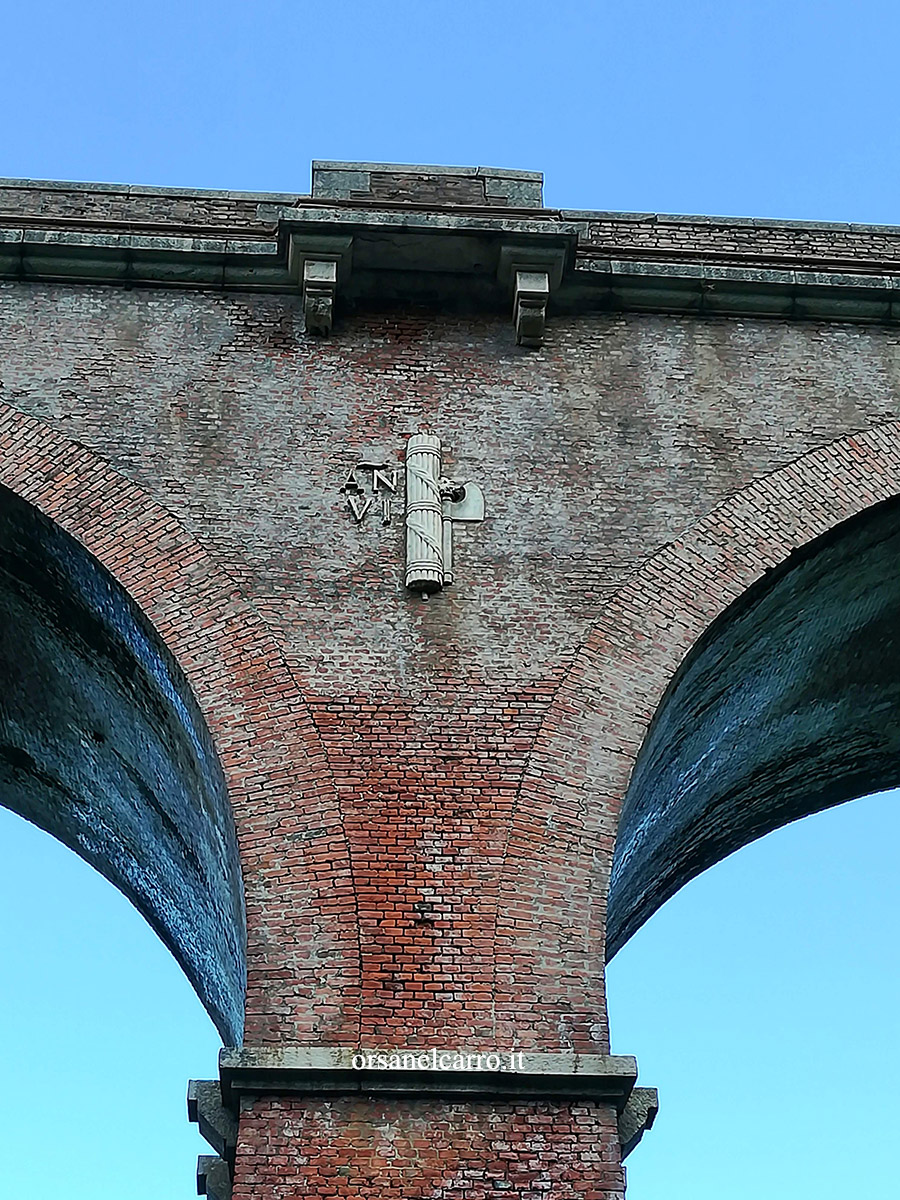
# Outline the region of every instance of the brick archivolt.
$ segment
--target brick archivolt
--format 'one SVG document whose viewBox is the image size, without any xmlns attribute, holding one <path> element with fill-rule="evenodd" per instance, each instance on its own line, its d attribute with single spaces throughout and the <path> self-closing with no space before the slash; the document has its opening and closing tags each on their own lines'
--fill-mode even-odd
<svg viewBox="0 0 900 1200">
<path fill-rule="evenodd" d="M 315 1015 L 309 1005 L 292 1006 L 292 1028 L 296 1034 L 297 1011 L 305 1011 L 324 1032 L 341 1020 L 341 993 L 352 993 L 357 986 L 359 963 L 355 908 L 349 877 L 349 852 L 330 775 L 324 770 L 321 743 L 303 698 L 270 632 L 224 571 L 168 511 L 88 448 L 69 440 L 40 421 L 0 402 L 0 482 L 76 538 L 124 587 L 159 634 L 185 674 L 210 729 L 224 771 L 236 823 L 247 904 L 252 1007 L 252 989 L 320 996 Z M 275 894 L 279 908 L 293 912 L 289 938 L 273 954 L 268 923 L 262 918 Z M 277 973 L 278 983 L 268 981 L 269 970 Z"/>
<path fill-rule="evenodd" d="M 602 1053 L 608 1045 L 602 978 L 605 904 L 619 811 L 644 734 L 675 670 L 713 620 L 753 583 L 797 548 L 880 501 L 900 494 L 900 422 L 891 422 L 833 442 L 742 488 L 645 563 L 608 602 L 555 692 L 526 761 L 525 774 L 489 839 L 490 866 L 469 899 L 481 905 L 472 936 L 490 961 L 493 983 L 481 974 L 470 1002 L 482 1004 L 497 1043 L 530 1049 L 562 1044 Z M 124 585 L 183 668 L 210 728 L 227 778 L 241 849 L 248 912 L 250 981 L 247 1041 L 257 1044 L 283 1041 L 349 1043 L 358 1038 L 367 987 L 361 952 L 362 924 L 383 921 L 378 895 L 359 892 L 368 869 L 357 845 L 352 872 L 350 840 L 365 838 L 374 809 L 354 803 L 342 813 L 334 783 L 335 750 L 310 716 L 311 709 L 268 626 L 218 563 L 167 509 L 91 451 L 10 406 L 0 404 L 0 481 L 79 540 Z M 395 886 L 373 858 L 369 889 Z M 411 929 L 430 934 L 429 915 L 410 910 Z"/>
<path fill-rule="evenodd" d="M 513 939 L 515 922 L 541 922 L 545 938 L 530 964 L 520 963 L 520 983 L 509 997 L 509 1009 L 527 1001 L 538 1003 L 547 974 L 558 970 L 597 973 L 603 958 L 605 901 L 619 813 L 638 751 L 663 694 L 682 661 L 712 622 L 762 575 L 786 560 L 795 550 L 877 503 L 900 495 L 900 421 L 864 430 L 812 451 L 735 493 L 641 566 L 610 600 L 562 681 L 546 713 L 526 770 L 511 824 L 499 905 L 498 949 Z M 579 940 L 574 938 L 564 910 L 553 902 L 563 891 L 589 920 Z M 591 1036 L 585 1023 L 580 1040 Z"/>
</svg>

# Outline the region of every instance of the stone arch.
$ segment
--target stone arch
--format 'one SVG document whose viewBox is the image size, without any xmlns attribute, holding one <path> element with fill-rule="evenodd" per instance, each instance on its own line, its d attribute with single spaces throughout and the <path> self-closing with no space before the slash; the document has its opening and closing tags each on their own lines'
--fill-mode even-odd
<svg viewBox="0 0 900 1200">
<path fill-rule="evenodd" d="M 635 762 L 651 722 L 681 663 L 717 618 L 758 580 L 787 561 L 795 551 L 867 510 L 900 495 L 900 422 L 891 422 L 827 444 L 740 490 L 647 561 L 611 599 L 557 689 L 530 757 L 511 827 L 499 907 L 498 944 L 515 941 L 519 967 L 506 991 L 510 1008 L 527 1003 L 544 1013 L 545 1039 L 563 1022 L 570 1045 L 609 1045 L 601 973 L 606 932 L 606 901 L 621 809 Z M 612 952 L 636 926 L 629 913 L 620 913 L 609 935 Z M 584 995 L 583 1008 L 571 1003 L 572 994 Z M 567 994 L 554 978 L 570 980 Z"/>
<path fill-rule="evenodd" d="M 46 526 L 75 540 L 127 595 L 183 673 L 212 738 L 231 802 L 243 874 L 248 924 L 247 1034 L 257 1040 L 297 1039 L 312 1031 L 337 1029 L 343 1023 L 348 997 L 358 985 L 358 949 L 347 845 L 334 790 L 305 700 L 268 628 L 220 566 L 168 511 L 92 451 L 67 439 L 42 422 L 0 402 L 0 484 L 46 520 Z M 234 961 L 218 980 L 205 976 L 191 947 L 179 943 L 158 912 L 142 910 L 170 944 L 227 1041 L 240 1041 L 243 1021 L 243 979 L 238 980 Z M 267 940 L 263 916 L 271 895 L 297 915 L 291 942 L 281 952 Z M 304 841 L 285 844 L 282 822 Z M 313 988 L 317 998 L 315 1014 L 307 1001 Z M 335 889 L 349 900 L 335 903 Z"/>
</svg>

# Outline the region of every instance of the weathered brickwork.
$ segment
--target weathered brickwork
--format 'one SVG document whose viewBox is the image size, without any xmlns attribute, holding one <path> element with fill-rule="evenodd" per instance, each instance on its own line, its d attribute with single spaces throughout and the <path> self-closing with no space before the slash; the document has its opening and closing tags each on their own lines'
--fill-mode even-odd
<svg viewBox="0 0 900 1200">
<path fill-rule="evenodd" d="M 9 281 L 0 283 L 0 481 L 68 530 L 127 588 L 185 671 L 214 738 L 228 784 L 243 867 L 248 929 L 245 1043 L 251 1046 L 454 1047 L 609 1052 L 603 977 L 606 900 L 620 806 L 641 740 L 673 672 L 714 617 L 792 549 L 900 489 L 900 329 L 891 326 L 586 311 L 550 314 L 543 348 L 523 351 L 498 306 L 355 302 L 326 341 L 306 335 L 301 294 Z M 235 1175 L 236 1200 L 355 1196 L 618 1198 L 624 1192 L 613 1105 L 579 1101 L 295 1098 L 244 1101 Z M 893 259 L 899 231 L 594 216 L 577 253 L 732 255 L 744 262 L 852 260 L 856 271 Z M 236 239 L 278 234 L 259 214 L 303 199 L 24 186 L 1 188 L 4 211 L 32 219 L 227 230 Z M 457 527 L 453 586 L 427 600 L 403 587 L 402 467 L 407 438 L 420 431 L 442 438 L 445 475 L 481 485 L 487 506 L 484 523 Z M 361 461 L 397 471 L 397 503 L 387 525 L 374 510 L 358 523 L 341 487 Z M 376 176 L 372 198 L 402 204 L 399 182 Z M 472 193 L 438 178 L 445 206 Z"/>
<path fill-rule="evenodd" d="M 416 186 L 410 187 L 409 177 L 393 172 L 372 173 L 370 190 L 351 193 L 353 198 L 395 202 L 405 200 L 425 204 L 443 204 L 450 203 L 480 206 L 492 204 L 496 206 L 504 205 L 505 201 L 499 198 L 493 200 L 487 196 L 484 179 L 474 178 L 446 181 L 439 176 L 416 180 Z"/>
<path fill-rule="evenodd" d="M 267 228 L 258 215 L 259 197 L 215 192 L 184 194 L 173 189 L 156 189 L 111 185 L 61 186 L 28 181 L 6 181 L 0 188 L 0 215 L 39 224 L 51 220 L 98 226 L 105 228 L 127 228 L 157 223 L 167 231 L 183 225 L 198 231 L 225 228 L 239 236 L 249 230 L 260 234 Z M 296 203 L 298 196 L 267 197 L 267 201 L 279 199 L 286 203 Z"/>
<path fill-rule="evenodd" d="M 152 621 L 188 677 L 215 738 L 228 784 L 238 829 L 248 911 L 257 917 L 249 922 L 250 954 L 262 967 L 261 987 L 269 969 L 275 974 L 277 995 L 300 991 L 306 999 L 318 988 L 316 1003 L 291 1009 L 301 1024 L 326 1031 L 342 1029 L 342 998 L 359 986 L 355 911 L 350 883 L 348 850 L 329 772 L 323 769 L 323 748 L 304 701 L 270 633 L 221 568 L 171 514 L 91 451 L 5 404 L 0 404 L 0 483 L 16 492 L 82 542 L 122 583 Z M 252 949 L 265 935 L 269 891 L 277 887 L 281 863 L 271 855 L 272 832 L 284 820 L 293 834 L 312 830 L 302 843 L 310 868 L 292 873 L 291 903 L 308 918 L 296 926 L 286 950 L 295 968 L 286 986 L 284 960 L 266 962 L 266 940 L 258 954 Z M 269 872 L 255 869 L 267 860 Z"/>
<path fill-rule="evenodd" d="M 486 677 L 533 678 L 580 641 L 601 604 L 640 561 L 750 480 L 822 444 L 896 416 L 900 345 L 896 332 L 846 327 L 628 316 L 584 318 L 553 323 L 548 347 L 537 357 L 515 350 L 505 321 L 385 316 L 347 322 L 341 336 L 324 343 L 305 337 L 296 301 L 287 298 L 7 286 L 0 287 L 5 352 L 0 374 L 3 397 L 94 449 L 150 491 L 209 547 L 284 639 L 285 650 L 323 691 L 365 674 L 366 687 L 395 688 L 398 673 L 410 679 L 451 654 Z M 491 494 L 490 520 L 461 538 L 461 586 L 429 609 L 401 587 L 402 528 L 354 524 L 338 490 L 359 456 L 378 452 L 400 465 L 405 437 L 429 423 L 440 430 L 449 453 L 447 468 L 482 481 Z M 336 614 L 345 628 L 339 645 L 330 634 Z"/>
<path fill-rule="evenodd" d="M 900 231 L 896 227 L 802 223 L 752 220 L 655 216 L 651 214 L 610 214 L 599 220 L 590 220 L 581 242 L 586 260 L 599 251 L 617 257 L 652 257 L 748 263 L 781 267 L 795 265 L 809 269 L 842 267 L 859 273 L 869 270 L 897 270 L 900 265 Z"/>
<path fill-rule="evenodd" d="M 615 1112 L 608 1106 L 588 1104 L 503 1104 L 472 1101 L 465 1104 L 420 1100 L 411 1107 L 407 1101 L 348 1100 L 256 1101 L 242 1113 L 234 1200 L 255 1200 L 260 1196 L 289 1200 L 300 1195 L 326 1198 L 376 1196 L 391 1200 L 491 1200 L 498 1195 L 521 1197 L 525 1200 L 620 1200 L 624 1195 L 624 1173 L 617 1160 Z"/>
</svg>

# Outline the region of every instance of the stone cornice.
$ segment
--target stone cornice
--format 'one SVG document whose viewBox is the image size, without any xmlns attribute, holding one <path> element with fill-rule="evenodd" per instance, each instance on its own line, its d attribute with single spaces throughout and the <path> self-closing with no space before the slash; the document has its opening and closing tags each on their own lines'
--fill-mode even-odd
<svg viewBox="0 0 900 1200">
<path fill-rule="evenodd" d="M 368 1054 L 342 1047 L 247 1047 L 222 1049 L 219 1061 L 222 1096 L 225 1107 L 235 1107 L 241 1095 L 404 1095 L 503 1099 L 590 1099 L 608 1102 L 623 1111 L 637 1079 L 637 1066 L 634 1057 L 563 1053 L 505 1052 L 493 1054 L 462 1053 L 470 1061 L 497 1058 L 503 1069 L 470 1066 L 466 1069 L 405 1068 L 357 1067 L 360 1059 L 369 1059 Z M 428 1062 L 455 1059 L 456 1051 L 382 1051 L 384 1059 L 423 1056 Z"/>
<path fill-rule="evenodd" d="M 894 323 L 900 320 L 900 227 L 670 216 L 422 202 L 231 192 L 0 180 L 0 279 L 38 282 L 298 293 L 304 287 L 295 247 L 309 247 L 324 238 L 350 239 L 334 295 L 337 311 L 379 303 L 419 303 L 450 306 L 457 311 L 492 311 L 513 305 L 513 285 L 502 274 L 504 256 L 524 260 L 556 256 L 562 271 L 550 289 L 546 315 L 617 311 Z M 508 172 L 534 189 L 538 175 Z M 475 167 L 454 172 L 467 179 L 480 178 Z M 379 164 L 349 164 L 370 170 Z"/>
</svg>

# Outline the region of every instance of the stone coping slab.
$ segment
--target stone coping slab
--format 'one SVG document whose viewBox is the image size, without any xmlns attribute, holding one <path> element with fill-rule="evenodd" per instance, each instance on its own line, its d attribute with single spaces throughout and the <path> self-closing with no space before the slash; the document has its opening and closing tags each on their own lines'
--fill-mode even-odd
<svg viewBox="0 0 900 1200">
<path fill-rule="evenodd" d="M 622 1112 L 637 1080 L 637 1064 L 634 1057 L 581 1054 L 573 1052 L 542 1053 L 484 1049 L 419 1047 L 355 1049 L 351 1047 L 246 1047 L 222 1049 L 219 1059 L 223 1103 L 235 1109 L 241 1095 L 379 1095 L 506 1100 L 510 1102 L 541 1100 L 584 1100 L 606 1101 Z M 460 1054 L 467 1062 L 466 1070 L 455 1068 Z M 384 1065 L 393 1059 L 399 1060 L 396 1066 Z M 404 1056 L 412 1062 L 403 1067 Z"/>
</svg>

